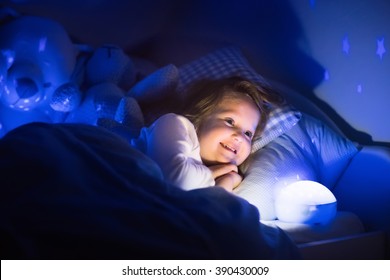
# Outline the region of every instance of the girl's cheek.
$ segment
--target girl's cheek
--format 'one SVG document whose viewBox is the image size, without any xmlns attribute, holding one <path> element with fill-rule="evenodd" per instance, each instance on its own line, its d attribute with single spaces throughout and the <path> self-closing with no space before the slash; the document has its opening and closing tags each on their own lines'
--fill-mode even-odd
<svg viewBox="0 0 390 280">
<path fill-rule="evenodd" d="M 246 148 L 247 152 L 247 156 L 249 156 L 252 148 L 252 142 L 249 142 Z"/>
</svg>

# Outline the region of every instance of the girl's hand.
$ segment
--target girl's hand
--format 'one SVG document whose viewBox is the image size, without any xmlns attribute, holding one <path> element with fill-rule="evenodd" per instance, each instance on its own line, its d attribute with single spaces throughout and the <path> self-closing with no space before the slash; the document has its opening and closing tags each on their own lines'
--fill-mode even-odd
<svg viewBox="0 0 390 280">
<path fill-rule="evenodd" d="M 209 166 L 208 167 L 211 171 L 215 180 L 217 186 L 219 186 L 231 192 L 241 183 L 242 179 L 241 175 L 238 174 L 238 167 L 233 164 L 227 163 L 225 164 L 220 164 Z"/>
<path fill-rule="evenodd" d="M 230 192 L 232 192 L 234 188 L 235 188 L 240 184 L 242 180 L 242 176 L 238 174 L 238 173 L 234 171 L 230 171 L 230 172 L 219 177 L 215 179 L 216 183 L 216 185 L 221 187 Z"/>
<path fill-rule="evenodd" d="M 224 164 L 220 164 L 208 166 L 208 167 L 211 171 L 213 175 L 213 178 L 216 179 L 221 176 L 230 173 L 228 172 L 233 172 L 237 173 L 238 171 L 238 169 L 236 165 L 228 163 Z"/>
</svg>

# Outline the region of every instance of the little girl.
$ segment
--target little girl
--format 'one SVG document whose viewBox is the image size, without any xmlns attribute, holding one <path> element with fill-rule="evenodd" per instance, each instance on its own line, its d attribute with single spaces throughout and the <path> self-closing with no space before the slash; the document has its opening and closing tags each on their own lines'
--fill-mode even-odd
<svg viewBox="0 0 390 280">
<path fill-rule="evenodd" d="M 154 160 L 160 167 L 167 181 L 185 190 L 207 187 L 216 185 L 231 191 L 240 184 L 242 178 L 238 171 L 238 166 L 250 155 L 252 139 L 261 132 L 266 124 L 269 104 L 280 104 L 280 98 L 267 90 L 258 88 L 255 84 L 243 79 L 235 77 L 226 79 L 201 82 L 191 89 L 188 95 L 194 99 L 182 114 L 168 113 L 157 119 L 150 127 L 142 129 L 139 138 L 132 140 L 132 144 Z"/>
</svg>

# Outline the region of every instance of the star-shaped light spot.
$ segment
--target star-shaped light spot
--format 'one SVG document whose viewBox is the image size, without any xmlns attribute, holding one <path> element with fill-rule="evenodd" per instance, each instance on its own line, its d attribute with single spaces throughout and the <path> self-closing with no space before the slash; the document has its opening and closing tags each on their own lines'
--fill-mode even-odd
<svg viewBox="0 0 390 280">
<path fill-rule="evenodd" d="M 380 58 L 382 61 L 383 56 L 386 51 L 384 47 L 384 38 L 380 38 L 382 39 L 377 40 L 377 49 L 376 53 Z"/>
<path fill-rule="evenodd" d="M 40 52 L 44 52 L 46 48 L 47 42 L 47 37 L 43 37 L 39 40 L 38 51 Z"/>
<path fill-rule="evenodd" d="M 363 85 L 359 84 L 357 86 L 357 92 L 360 93 L 361 93 L 363 89 L 362 90 L 362 86 Z"/>
<path fill-rule="evenodd" d="M 325 81 L 329 80 L 330 76 L 328 71 L 326 69 L 324 72 L 324 80 L 327 80 Z"/>
<path fill-rule="evenodd" d="M 349 52 L 350 46 L 349 41 L 347 36 L 345 36 L 342 43 L 343 47 L 342 45 L 343 52 L 346 52 L 344 53 L 349 54 Z"/>
</svg>

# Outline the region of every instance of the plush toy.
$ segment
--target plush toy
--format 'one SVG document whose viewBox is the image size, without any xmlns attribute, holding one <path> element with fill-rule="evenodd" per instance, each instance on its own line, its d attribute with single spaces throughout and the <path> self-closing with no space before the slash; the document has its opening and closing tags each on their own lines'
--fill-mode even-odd
<svg viewBox="0 0 390 280">
<path fill-rule="evenodd" d="M 72 75 L 76 65 L 77 49 L 62 26 L 58 23 L 46 18 L 31 16 L 16 16 L 0 24 L 0 137 L 12 129 L 22 124 L 34 121 L 55 122 L 62 121 L 66 113 L 78 107 L 81 97 L 78 87 L 72 80 Z"/>
<path fill-rule="evenodd" d="M 109 119 L 114 120 L 116 111 L 121 99 L 125 97 L 125 93 L 135 84 L 138 78 L 137 71 L 132 59 L 119 47 L 112 45 L 104 45 L 92 51 L 85 65 L 85 79 L 84 84 L 85 94 L 85 98 L 81 107 L 68 117 L 68 121 L 77 121 L 97 125 L 99 119 Z M 139 121 L 138 126 L 143 126 L 143 118 L 141 110 L 136 104 L 132 113 Z"/>
<path fill-rule="evenodd" d="M 160 107 L 164 107 L 161 103 L 162 98 L 167 98 L 175 91 L 178 81 L 178 69 L 172 64 L 159 68 L 150 62 L 139 58 L 131 57 L 124 52 L 121 48 L 111 45 L 103 45 L 92 52 L 86 64 L 85 81 L 85 99 L 79 108 L 68 115 L 67 122 L 79 122 L 102 126 L 107 128 L 127 138 L 137 137 L 140 129 L 154 117 L 148 110 L 154 102 L 160 102 Z M 154 115 L 158 114 L 158 110 L 154 110 Z"/>
<path fill-rule="evenodd" d="M 133 98 L 126 96 L 126 92 L 134 86 L 138 80 L 149 74 L 140 72 L 131 58 L 119 47 L 107 44 L 95 49 L 91 51 L 85 65 L 85 72 L 83 84 L 84 97 L 80 106 L 75 110 L 69 113 L 65 122 L 75 122 L 103 126 L 116 132 L 122 131 L 122 134 L 127 130 L 132 138 L 144 125 L 144 120 L 142 111 L 137 101 Z M 125 105 L 121 106 L 121 117 L 115 117 L 121 100 Z M 154 71 L 154 68 L 150 68 L 150 72 Z M 126 108 L 127 112 L 123 112 L 124 108 Z M 145 70 L 145 67 L 141 69 Z"/>
<path fill-rule="evenodd" d="M 119 47 L 107 44 L 95 49 L 86 45 L 77 45 L 72 42 L 66 31 L 59 23 L 46 18 L 31 16 L 16 16 L 0 24 L 0 137 L 14 128 L 25 123 L 36 121 L 47 122 L 63 122 L 80 123 L 103 126 L 128 138 L 136 136 L 145 124 L 145 111 L 148 123 L 159 113 L 159 109 L 150 114 L 151 104 L 158 102 L 159 107 L 164 107 L 162 100 L 174 92 L 178 81 L 178 69 L 173 65 L 169 65 L 159 68 L 148 60 L 137 57 L 131 57 Z"/>
</svg>

